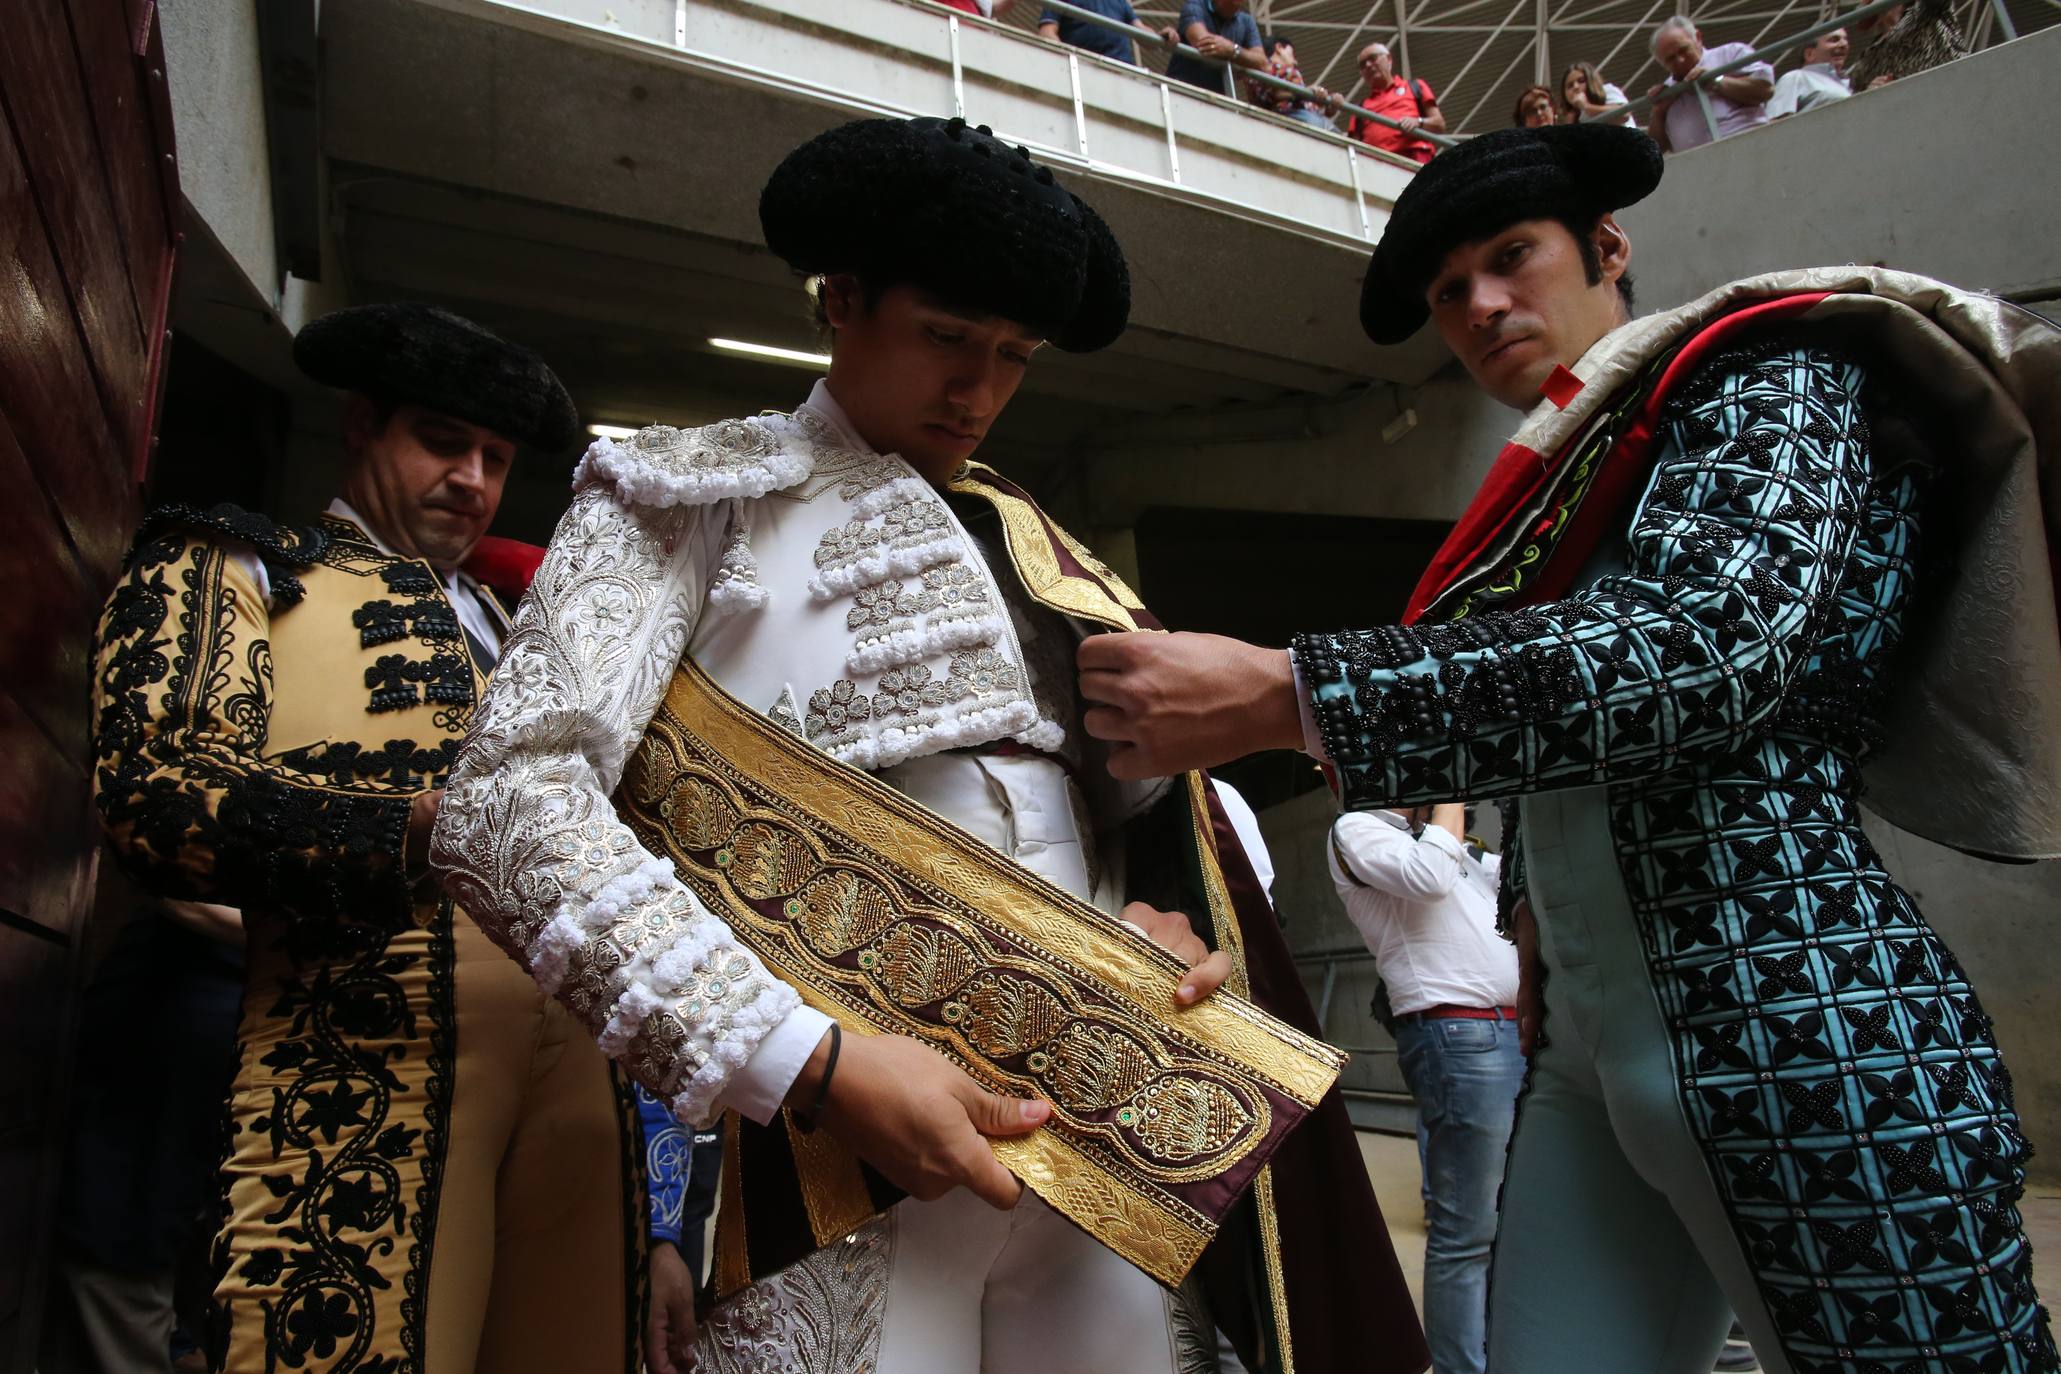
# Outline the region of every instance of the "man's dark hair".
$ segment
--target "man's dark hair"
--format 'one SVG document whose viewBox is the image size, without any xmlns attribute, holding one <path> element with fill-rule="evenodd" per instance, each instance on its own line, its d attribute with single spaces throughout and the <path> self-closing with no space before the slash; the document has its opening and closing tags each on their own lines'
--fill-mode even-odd
<svg viewBox="0 0 2061 1374">
<path fill-rule="evenodd" d="M 1576 240 L 1587 283 L 1592 286 L 1604 280 L 1601 256 L 1593 238 L 1594 231 L 1601 222 L 1601 214 L 1590 218 L 1585 223 L 1580 216 L 1564 215 L 1557 218 Z M 1627 269 L 1617 280 L 1617 290 L 1627 316 L 1635 315 L 1634 284 L 1631 272 Z"/>
</svg>

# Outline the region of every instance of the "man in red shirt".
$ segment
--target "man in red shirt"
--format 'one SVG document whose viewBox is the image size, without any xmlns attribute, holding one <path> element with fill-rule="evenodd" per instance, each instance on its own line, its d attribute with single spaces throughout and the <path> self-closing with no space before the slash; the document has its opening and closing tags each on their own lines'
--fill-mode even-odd
<svg viewBox="0 0 2061 1374">
<path fill-rule="evenodd" d="M 1421 79 L 1406 82 L 1395 74 L 1392 57 L 1385 43 L 1373 42 L 1361 50 L 1358 61 L 1360 72 L 1368 84 L 1369 94 L 1360 102 L 1361 108 L 1401 123 L 1401 130 L 1373 120 L 1354 118 L 1349 131 L 1352 138 L 1426 164 L 1437 150 L 1431 142 L 1410 136 L 1421 130 L 1443 134 L 1447 125 L 1430 86 Z"/>
</svg>

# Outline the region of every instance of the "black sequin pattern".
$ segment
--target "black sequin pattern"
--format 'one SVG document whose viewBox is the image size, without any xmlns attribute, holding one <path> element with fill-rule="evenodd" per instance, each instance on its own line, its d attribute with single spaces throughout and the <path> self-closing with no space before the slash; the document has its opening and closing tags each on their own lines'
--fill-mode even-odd
<svg viewBox="0 0 2061 1374">
<path fill-rule="evenodd" d="M 263 755 L 271 688 L 271 660 L 260 608 L 243 604 L 222 585 L 227 556 L 218 546 L 174 533 L 142 543 L 104 613 L 97 657 L 94 742 L 96 801 L 124 863 L 148 889 L 174 896 L 301 914 L 405 923 L 412 905 L 401 859 L 411 797 L 370 791 L 344 792 Z"/>
<path fill-rule="evenodd" d="M 1350 806 L 1412 804 L 1606 783 L 1618 858 L 1672 1045 L 1681 1099 L 1793 1367 L 1808 1374 L 1968 1374 L 2057 1368 L 2017 1208 L 2028 1154 L 1989 1024 L 1958 964 L 1882 866 L 1860 823 L 1860 764 L 1874 747 L 1921 550 L 1923 475 L 1872 471 L 1862 368 L 1836 353 L 1773 340 L 1717 358 L 1669 402 L 1658 463 L 1624 537 L 1621 570 L 1554 604 L 1442 625 L 1304 637 L 1294 651 Z"/>
</svg>

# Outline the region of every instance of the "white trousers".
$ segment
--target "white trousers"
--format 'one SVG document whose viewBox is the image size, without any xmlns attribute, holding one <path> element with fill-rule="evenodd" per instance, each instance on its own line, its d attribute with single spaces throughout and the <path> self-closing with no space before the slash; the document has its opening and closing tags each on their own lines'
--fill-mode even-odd
<svg viewBox="0 0 2061 1374">
<path fill-rule="evenodd" d="M 962 1189 L 934 1202 L 906 1201 L 845 1240 L 748 1289 L 709 1317 L 697 1335 L 698 1368 L 712 1374 L 1053 1374 L 1217 1374 L 1216 1336 L 1199 1304 L 1168 1291 L 1028 1193 L 1013 1211 L 999 1211 Z"/>
</svg>

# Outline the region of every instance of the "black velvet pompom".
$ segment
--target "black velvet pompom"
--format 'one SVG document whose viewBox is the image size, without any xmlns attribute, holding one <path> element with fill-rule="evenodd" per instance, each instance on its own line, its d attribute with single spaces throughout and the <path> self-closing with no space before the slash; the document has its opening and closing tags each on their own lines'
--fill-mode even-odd
<svg viewBox="0 0 2061 1374">
<path fill-rule="evenodd" d="M 1019 148 L 1009 146 L 958 119 L 861 120 L 829 130 L 789 153 L 770 178 L 760 197 L 760 219 L 768 247 L 803 275 L 851 272 L 882 285 L 907 284 L 927 289 L 952 305 L 1014 320 L 1070 353 L 1102 349 L 1120 335 L 1129 318 L 1129 277 L 1120 247 L 1099 217 Z"/>
<path fill-rule="evenodd" d="M 294 362 L 308 376 L 321 384 L 423 406 L 488 428 L 503 436 L 546 452 L 564 451 L 580 436 L 580 422 L 574 403 L 553 371 L 535 353 L 449 311 L 420 303 L 402 302 L 351 307 L 322 316 L 303 327 L 293 341 Z"/>
</svg>

